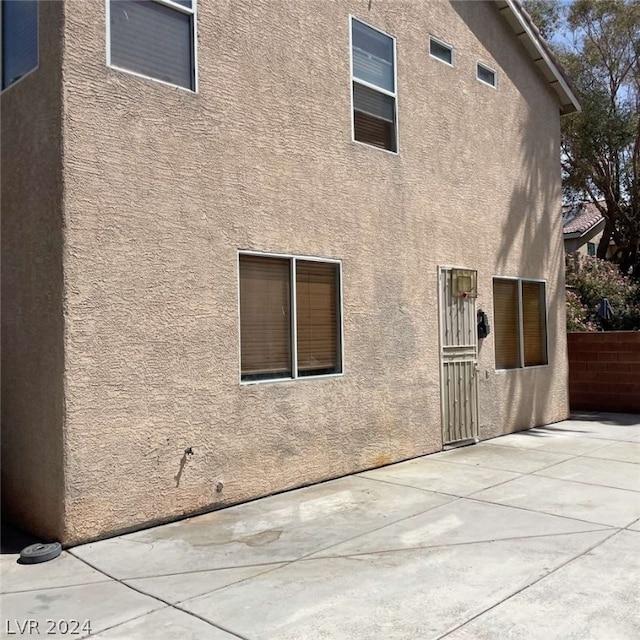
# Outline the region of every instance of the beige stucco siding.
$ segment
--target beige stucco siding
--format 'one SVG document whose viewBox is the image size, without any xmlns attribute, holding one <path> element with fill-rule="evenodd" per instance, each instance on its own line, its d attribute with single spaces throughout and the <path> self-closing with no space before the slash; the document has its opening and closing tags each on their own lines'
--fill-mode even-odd
<svg viewBox="0 0 640 640">
<path fill-rule="evenodd" d="M 61 93 L 62 5 L 56 2 L 40 3 L 40 51 L 38 68 L 2 93 L 0 100 L 1 144 L 2 274 L 2 507 L 6 516 L 46 540 L 62 537 L 64 512 L 63 385 L 63 331 L 62 196 Z"/>
<path fill-rule="evenodd" d="M 492 336 L 481 347 L 480 417 L 482 438 L 567 416 L 562 266 L 562 236 L 557 211 L 560 197 L 558 103 L 492 3 L 393 1 L 323 2 L 258 0 L 251 2 L 200 2 L 198 22 L 199 94 L 195 94 L 105 67 L 104 2 L 67 3 L 64 67 L 65 290 L 68 325 L 65 344 L 66 542 L 75 542 L 151 522 L 235 502 L 441 449 L 436 266 L 449 263 L 479 269 L 480 305 L 492 315 L 491 277 L 499 274 L 548 280 L 550 366 L 531 371 L 494 372 Z M 240 386 L 237 252 L 244 249 L 341 259 L 344 300 L 344 377 Z M 351 142 L 349 13 L 397 37 L 399 155 Z M 456 47 L 454 69 L 428 57 L 429 33 Z M 496 91 L 474 79 L 477 59 L 497 69 Z"/>
</svg>

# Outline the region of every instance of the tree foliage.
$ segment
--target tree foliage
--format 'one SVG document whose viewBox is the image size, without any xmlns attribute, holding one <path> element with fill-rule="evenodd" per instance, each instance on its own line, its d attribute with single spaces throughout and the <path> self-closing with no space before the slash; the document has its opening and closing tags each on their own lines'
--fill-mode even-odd
<svg viewBox="0 0 640 640">
<path fill-rule="evenodd" d="M 567 299 L 567 330 L 573 331 L 616 330 L 640 330 L 640 285 L 629 277 L 622 274 L 615 264 L 595 257 L 581 256 L 578 252 L 567 255 L 566 267 Z M 602 299 L 607 298 L 613 312 L 611 319 L 602 319 L 598 313 Z"/>
<path fill-rule="evenodd" d="M 561 26 L 562 22 L 562 13 L 560 3 L 556 0 L 528 0 L 525 4 L 526 9 L 541 34 L 545 39 L 549 40 L 557 33 Z"/>
<path fill-rule="evenodd" d="M 559 47 L 558 55 L 576 85 L 582 104 L 582 111 L 565 117 L 562 123 L 562 162 L 565 196 L 572 201 L 590 200 L 598 207 L 605 220 L 604 234 L 597 250 L 597 256 L 604 259 L 612 239 L 617 249 L 613 258 L 620 266 L 621 272 L 640 276 L 640 0 L 576 0 L 567 8 L 566 23 L 569 30 L 569 43 Z"/>
<path fill-rule="evenodd" d="M 525 0 L 524 4 L 541 32 L 550 42 L 553 49 L 573 80 L 582 104 L 582 111 L 562 118 L 562 164 L 565 201 L 592 201 L 605 218 L 605 229 L 596 255 L 605 258 L 613 240 L 616 250 L 612 259 L 618 263 L 623 273 L 632 273 L 640 279 L 640 0 L 574 0 L 568 4 L 552 0 Z"/>
</svg>

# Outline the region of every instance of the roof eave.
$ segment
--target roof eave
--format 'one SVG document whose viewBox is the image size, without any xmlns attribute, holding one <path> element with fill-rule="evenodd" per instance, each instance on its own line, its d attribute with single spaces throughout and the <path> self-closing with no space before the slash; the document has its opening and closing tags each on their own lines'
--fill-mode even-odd
<svg viewBox="0 0 640 640">
<path fill-rule="evenodd" d="M 564 239 L 569 239 L 582 238 L 590 234 L 590 233 L 594 235 L 604 228 L 605 224 L 605 219 L 601 219 L 596 221 L 586 229 L 582 231 L 578 231 L 567 233 L 563 232 Z"/>
<path fill-rule="evenodd" d="M 568 79 L 547 44 L 522 8 L 518 0 L 494 0 L 499 10 L 505 17 L 516 35 L 521 41 L 534 62 L 538 67 L 549 84 L 557 94 L 560 102 L 560 111 L 562 115 L 568 114 L 581 110 L 580 102 Z"/>
</svg>

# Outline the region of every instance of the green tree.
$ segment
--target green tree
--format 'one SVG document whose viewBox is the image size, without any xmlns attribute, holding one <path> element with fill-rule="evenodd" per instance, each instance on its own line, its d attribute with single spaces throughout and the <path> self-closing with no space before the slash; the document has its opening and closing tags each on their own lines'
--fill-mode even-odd
<svg viewBox="0 0 640 640">
<path fill-rule="evenodd" d="M 557 0 L 527 0 L 524 4 L 534 23 L 544 38 L 550 40 L 559 30 L 561 26 L 563 17 L 562 6 Z"/>
<path fill-rule="evenodd" d="M 564 4 L 556 0 L 525 0 L 524 5 L 573 80 L 582 103 L 582 111 L 562 118 L 562 167 L 565 200 L 573 202 L 591 200 L 605 218 L 605 229 L 597 251 L 598 257 L 605 258 L 612 239 L 617 250 L 612 259 L 619 264 L 623 273 L 631 273 L 640 279 L 640 0 L 577 0 Z"/>
<path fill-rule="evenodd" d="M 565 117 L 562 123 L 562 161 L 565 195 L 570 200 L 592 200 L 605 218 L 604 234 L 597 250 L 597 256 L 604 259 L 612 239 L 618 249 L 612 259 L 619 264 L 622 272 L 640 275 L 640 0 L 576 0 L 567 8 L 566 23 L 569 30 L 569 40 L 559 47 L 559 57 L 575 83 L 582 102 L 582 112 Z"/>
</svg>

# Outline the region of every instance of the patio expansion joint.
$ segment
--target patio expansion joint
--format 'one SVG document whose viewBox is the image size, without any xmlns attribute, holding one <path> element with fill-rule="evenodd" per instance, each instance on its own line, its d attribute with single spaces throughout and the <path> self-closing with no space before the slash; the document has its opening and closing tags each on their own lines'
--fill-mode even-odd
<svg viewBox="0 0 640 640">
<path fill-rule="evenodd" d="M 556 452 L 544 451 L 544 453 L 555 453 L 558 455 L 568 456 L 566 459 L 559 461 L 555 461 L 532 470 L 528 471 L 519 471 L 511 469 L 501 468 L 483 464 L 455 461 L 457 460 L 449 460 L 445 458 L 438 458 L 438 462 L 441 460 L 465 467 L 475 467 L 483 469 L 519 474 L 521 476 L 531 475 L 541 470 L 549 468 L 569 461 L 574 458 L 581 457 L 580 455 L 564 453 L 560 454 Z M 503 445 L 498 448 L 503 449 L 515 449 L 513 450 L 528 452 L 528 449 Z M 515 479 L 506 480 L 508 482 Z M 496 447 L 499 445 L 493 445 Z"/>
<path fill-rule="evenodd" d="M 388 527 L 392 526 L 428 512 L 443 506 L 457 502 L 463 498 L 454 495 L 454 499 L 446 503 L 435 505 L 424 510 L 384 524 L 368 531 L 362 532 L 340 541 L 329 545 L 323 548 L 314 550 L 295 559 L 290 561 L 289 564 L 303 560 L 308 560 L 317 559 L 310 557 L 329 550 L 335 547 L 346 543 L 366 535 L 378 532 Z"/>
<path fill-rule="evenodd" d="M 469 546 L 477 544 L 497 543 L 513 541 L 541 539 L 600 532 L 611 531 L 611 527 L 602 527 L 583 531 L 564 532 L 549 534 L 543 534 L 524 536 L 515 536 L 503 538 L 492 538 L 454 543 L 447 543 L 432 545 L 419 545 L 408 547 L 384 549 L 372 551 L 363 551 L 354 553 L 331 555 L 316 557 L 312 557 L 306 556 L 290 563 L 297 562 L 309 562 L 314 561 L 340 558 L 345 559 L 357 559 L 364 556 L 369 556 L 398 553 L 422 550 L 436 550 L 449 548 Z M 612 533 L 618 533 L 620 529 L 615 529 Z"/>
<path fill-rule="evenodd" d="M 423 487 L 419 487 L 403 482 L 396 482 L 384 479 L 376 478 L 365 476 L 359 476 L 366 480 L 382 483 L 396 487 L 400 486 L 421 491 L 425 493 L 430 493 L 450 498 L 454 501 L 461 498 L 466 496 L 431 489 L 427 489 Z"/>
<path fill-rule="evenodd" d="M 97 584 L 103 584 L 110 581 L 110 577 L 104 577 L 106 578 L 87 582 L 83 582 L 71 584 L 57 585 L 48 587 L 44 587 L 36 589 L 29 588 L 6 591 L 0 591 L 0 595 L 10 596 L 14 594 L 29 593 L 36 591 L 51 591 L 61 589 L 94 585 Z"/>
<path fill-rule="evenodd" d="M 557 450 L 558 449 L 547 448 L 543 446 L 533 447 L 520 446 L 515 444 L 496 444 L 493 446 L 498 446 L 502 448 L 512 448 L 527 451 L 537 451 L 549 453 L 553 453 L 575 457 L 589 457 L 588 454 L 593 453 L 610 446 L 613 444 L 617 444 L 628 441 L 613 440 L 606 438 L 588 438 L 587 436 L 586 440 L 599 440 L 606 441 L 606 444 L 602 444 L 595 447 L 586 453 L 573 454 L 568 452 L 564 453 Z M 543 439 L 548 439 L 555 440 L 557 439 L 550 436 L 536 436 L 536 434 L 525 435 L 527 431 L 517 433 L 523 433 L 523 437 L 535 437 Z M 561 438 L 574 439 L 570 436 L 558 436 Z M 517 435 L 515 434 L 506 434 L 509 435 Z M 486 441 L 485 442 L 490 443 L 490 441 Z"/>
<path fill-rule="evenodd" d="M 640 488 L 636 489 L 625 488 L 601 483 L 602 482 L 587 482 L 582 480 L 578 480 L 574 478 L 565 478 L 547 475 L 538 472 L 545 469 L 540 470 L 526 475 L 537 475 L 537 476 L 555 480 L 565 481 L 592 487 L 600 487 L 609 489 L 613 489 L 621 491 L 628 491 L 634 493 L 640 493 Z M 638 466 L 640 472 L 640 465 L 635 465 Z"/>
<path fill-rule="evenodd" d="M 581 558 L 611 539 L 616 535 L 620 533 L 620 529 L 616 529 L 610 535 L 589 547 L 575 556 L 563 562 L 543 575 L 533 580 L 497 602 L 472 616 L 468 619 L 452 628 L 436 638 L 435 640 L 442 640 L 502 604 L 552 575 L 568 565 Z"/>
<path fill-rule="evenodd" d="M 136 587 L 128 584 L 122 580 L 110 574 L 89 562 L 89 561 L 74 554 L 72 550 L 67 551 L 74 557 L 105 576 L 112 582 L 120 583 L 123 587 L 132 590 L 140 594 L 157 601 L 163 605 L 143 614 L 131 618 L 100 630 L 99 634 L 104 632 L 142 618 L 154 612 L 167 608 L 171 608 L 191 616 L 200 620 L 210 626 L 225 632 L 242 640 L 250 640 L 250 639 L 231 631 L 225 627 L 215 624 L 206 618 L 195 613 L 184 609 L 157 596 L 151 595 Z"/>
<path fill-rule="evenodd" d="M 479 489 L 468 494 L 462 495 L 427 489 L 402 482 L 393 482 L 389 480 L 369 477 L 365 477 L 365 479 L 388 484 L 395 486 L 401 486 L 413 489 L 418 489 L 423 491 L 457 499 L 463 499 L 475 494 L 476 493 L 497 487 L 512 481 L 516 480 L 525 475 L 530 475 L 519 472 L 510 471 L 495 469 L 491 470 L 504 471 L 508 473 L 513 473 L 516 477 L 506 479 Z M 470 465 L 460 465 L 468 467 L 472 465 Z"/>
<path fill-rule="evenodd" d="M 282 565 L 294 561 L 292 560 L 278 560 L 278 561 L 243 564 L 219 566 L 208 569 L 195 569 L 183 571 L 178 571 L 167 573 L 155 573 L 151 575 L 137 576 L 121 578 L 128 587 L 130 581 L 141 580 L 146 580 L 156 578 L 173 577 L 173 576 L 197 574 L 234 569 L 241 569 L 257 567 L 271 567 L 271 569 L 265 569 L 265 572 L 277 568 Z M 211 589 L 213 591 L 218 589 Z"/>
<path fill-rule="evenodd" d="M 556 513 L 539 509 L 533 509 L 516 505 L 502 503 L 491 500 L 474 497 L 472 495 L 465 498 L 480 503 L 493 505 L 522 510 L 527 512 L 548 515 L 560 518 L 567 520 L 571 520 L 591 525 L 619 530 L 623 526 L 613 525 L 608 525 L 604 523 L 587 520 L 570 516 L 559 515 Z M 591 486 L 599 486 L 597 485 L 588 485 Z"/>
</svg>

